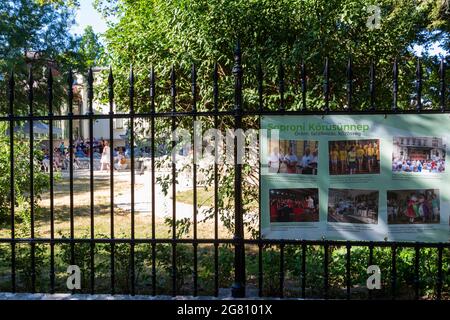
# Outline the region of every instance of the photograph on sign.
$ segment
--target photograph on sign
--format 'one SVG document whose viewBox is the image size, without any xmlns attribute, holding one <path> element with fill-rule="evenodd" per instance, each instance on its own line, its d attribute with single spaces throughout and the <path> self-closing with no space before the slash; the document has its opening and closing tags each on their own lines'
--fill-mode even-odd
<svg viewBox="0 0 450 320">
<path fill-rule="evenodd" d="M 436 137 L 394 137 L 393 140 L 392 168 L 393 172 L 422 173 L 440 173 L 445 171 L 445 145 L 442 138 Z"/>
<path fill-rule="evenodd" d="M 440 213 L 439 190 L 435 189 L 423 189 L 421 190 L 391 190 L 387 192 L 387 203 L 388 223 L 391 224 L 440 224 Z"/>
<path fill-rule="evenodd" d="M 270 189 L 270 222 L 315 222 L 319 221 L 318 208 L 319 210 L 318 204 L 319 198 L 318 189 Z"/>
<path fill-rule="evenodd" d="M 379 140 L 375 139 L 363 140 L 329 141 L 329 156 L 330 162 L 329 171 L 331 175 L 362 174 L 380 174 L 380 151 Z"/>
<path fill-rule="evenodd" d="M 328 202 L 328 222 L 360 223 L 367 224 L 376 224 L 378 221 L 378 208 L 379 192 L 375 190 L 338 189 L 329 189 Z"/>
<path fill-rule="evenodd" d="M 318 141 L 290 140 L 275 140 L 273 139 L 269 141 L 269 147 L 270 153 L 267 160 L 269 171 L 270 173 L 291 174 L 317 174 L 318 152 Z"/>
</svg>

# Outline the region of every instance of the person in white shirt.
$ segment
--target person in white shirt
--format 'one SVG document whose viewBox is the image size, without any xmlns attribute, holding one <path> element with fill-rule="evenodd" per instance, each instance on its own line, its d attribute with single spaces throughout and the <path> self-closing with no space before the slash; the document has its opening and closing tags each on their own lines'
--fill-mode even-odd
<svg viewBox="0 0 450 320">
<path fill-rule="evenodd" d="M 307 200 L 307 207 L 312 210 L 313 208 L 314 210 L 314 200 L 310 195 Z"/>
<path fill-rule="evenodd" d="M 269 172 L 274 173 L 278 173 L 280 168 L 280 160 L 282 157 L 280 153 L 279 152 L 278 148 L 274 147 L 272 152 L 269 156 L 268 161 Z"/>
<path fill-rule="evenodd" d="M 103 152 L 101 156 L 101 166 L 100 171 L 104 171 L 103 170 L 105 166 L 107 171 L 111 169 L 110 162 L 111 152 L 108 141 L 105 141 L 104 147 L 103 148 Z"/>
<path fill-rule="evenodd" d="M 123 153 L 121 151 L 117 157 L 118 162 L 114 164 L 114 168 L 117 170 L 123 170 L 127 168 L 127 160 Z"/>
</svg>

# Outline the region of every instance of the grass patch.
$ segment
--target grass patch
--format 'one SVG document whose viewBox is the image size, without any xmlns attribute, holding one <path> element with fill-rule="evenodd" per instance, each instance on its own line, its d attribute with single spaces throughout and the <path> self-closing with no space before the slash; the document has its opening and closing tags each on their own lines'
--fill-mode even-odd
<svg viewBox="0 0 450 320">
<path fill-rule="evenodd" d="M 114 219 L 114 231 L 116 238 L 129 238 L 131 234 L 131 211 L 114 206 L 114 215 L 111 217 L 109 176 L 96 176 L 94 182 L 94 232 L 97 237 L 110 237 L 111 223 L 111 218 Z M 90 181 L 88 177 L 79 177 L 74 179 L 73 188 L 74 210 L 74 234 L 76 238 L 82 237 L 91 234 Z M 54 215 L 55 237 L 70 237 L 70 183 L 67 177 L 54 182 Z M 38 208 L 35 213 L 35 236 L 39 238 L 49 238 L 51 222 L 50 205 L 50 196 L 47 192 L 41 195 Z M 150 213 L 143 213 L 135 212 L 135 238 L 150 238 L 152 234 L 152 217 Z M 164 218 L 156 216 L 155 221 L 155 238 L 171 238 L 171 227 L 165 223 Z M 198 206 L 214 206 L 213 190 L 209 191 L 199 187 L 198 192 Z M 198 238 L 213 238 L 213 219 L 206 222 L 198 222 Z M 114 197 L 130 193 L 130 182 L 122 179 L 114 179 Z M 181 196 L 176 201 L 192 204 L 192 190 L 181 192 Z M 7 220 L 0 228 L 0 237 L 10 238 L 10 224 Z M 228 234 L 227 230 L 219 223 L 220 234 Z M 192 226 L 190 232 L 184 237 L 190 239 L 193 235 Z M 145 187 L 137 183 L 134 190 Z M 20 229 L 21 224 L 16 221 L 16 230 Z"/>
<path fill-rule="evenodd" d="M 201 187 L 202 188 L 197 188 L 197 202 L 198 206 L 202 206 L 213 207 L 214 205 L 214 190 L 213 188 L 209 188 Z M 185 203 L 186 204 L 193 205 L 193 189 L 177 192 L 176 196 L 177 198 L 177 202 Z"/>
</svg>

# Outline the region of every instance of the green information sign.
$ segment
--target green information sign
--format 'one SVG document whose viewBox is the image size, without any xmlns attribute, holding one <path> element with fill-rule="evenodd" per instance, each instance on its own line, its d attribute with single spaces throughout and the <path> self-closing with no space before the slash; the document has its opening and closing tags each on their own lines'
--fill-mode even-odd
<svg viewBox="0 0 450 320">
<path fill-rule="evenodd" d="M 280 239 L 398 241 L 446 242 L 450 239 L 449 217 L 450 205 L 449 169 L 446 156 L 450 139 L 450 116 L 446 114 L 411 114 L 407 115 L 335 115 L 315 116 L 264 116 L 260 124 L 268 133 L 261 135 L 261 179 L 262 237 L 272 239 Z"/>
</svg>

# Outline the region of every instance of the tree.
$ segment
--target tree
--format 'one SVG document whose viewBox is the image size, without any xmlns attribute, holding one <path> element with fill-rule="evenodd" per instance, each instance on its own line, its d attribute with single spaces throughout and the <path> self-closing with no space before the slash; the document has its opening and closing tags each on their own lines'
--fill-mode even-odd
<svg viewBox="0 0 450 320">
<path fill-rule="evenodd" d="M 322 82 L 324 58 L 329 57 L 331 85 L 330 105 L 332 109 L 345 107 L 346 103 L 346 86 L 347 80 L 345 72 L 348 57 L 352 55 L 355 77 L 354 82 L 353 109 L 366 108 L 368 103 L 368 74 L 370 62 L 375 61 L 377 69 L 376 78 L 377 98 L 376 103 L 379 108 L 391 108 L 392 62 L 397 57 L 400 66 L 399 85 L 399 108 L 409 107 L 415 74 L 415 58 L 411 49 L 412 44 L 426 45 L 435 39 L 431 36 L 437 32 L 448 35 L 449 22 L 444 20 L 446 15 L 436 14 L 437 2 L 429 0 L 415 1 L 379 0 L 376 4 L 369 0 L 360 1 L 348 0 L 242 0 L 234 1 L 212 0 L 208 1 L 194 0 L 96 0 L 96 7 L 107 18 L 113 16 L 109 23 L 110 27 L 105 36 L 106 45 L 115 76 L 115 93 L 116 105 L 127 111 L 129 65 L 133 65 L 135 77 L 136 108 L 140 111 L 149 110 L 149 89 L 148 76 L 151 65 L 155 68 L 157 79 L 157 110 L 171 110 L 171 101 L 167 94 L 170 86 L 169 75 L 172 64 L 177 72 L 177 110 L 189 111 L 192 107 L 192 98 L 190 92 L 190 69 L 192 64 L 196 65 L 198 72 L 198 109 L 204 110 L 212 108 L 212 72 L 214 62 L 218 63 L 220 89 L 220 108 L 232 109 L 233 91 L 231 70 L 233 47 L 239 38 L 243 49 L 244 77 L 244 108 L 256 108 L 258 101 L 256 79 L 257 67 L 261 62 L 264 75 L 264 104 L 266 108 L 277 109 L 280 102 L 278 90 L 278 71 L 281 63 L 285 70 L 286 92 L 285 96 L 287 108 L 298 109 L 301 104 L 299 92 L 299 67 L 302 61 L 306 63 L 308 84 L 307 107 L 312 109 L 323 108 Z M 232 167 L 223 167 L 220 177 L 222 187 L 219 202 L 223 204 L 222 216 L 226 226 L 233 228 L 231 216 L 232 204 L 225 204 L 226 199 L 233 196 Z M 257 171 L 244 166 L 248 184 L 244 189 L 244 207 L 249 207 L 256 194 Z M 369 28 L 367 24 L 373 13 L 368 10 L 373 3 L 380 7 L 381 19 L 379 27 Z M 428 67 L 425 72 L 425 78 L 433 68 L 437 70 L 436 61 L 425 56 L 423 63 Z M 435 91 L 425 89 L 423 94 L 436 104 L 438 98 Z M 106 73 L 99 98 L 107 102 Z M 255 120 L 247 119 L 244 127 L 257 127 Z M 160 120 L 158 130 L 167 129 L 168 123 Z M 192 128 L 190 121 L 182 121 L 177 125 Z M 170 182 L 170 178 L 160 181 L 166 184 Z M 225 119 L 222 125 L 228 125 Z"/>
<path fill-rule="evenodd" d="M 16 81 L 15 91 L 15 98 L 13 106 L 15 114 L 28 114 L 29 110 L 27 94 L 28 88 L 27 80 L 30 67 L 35 80 L 33 88 L 34 97 L 33 112 L 37 114 L 47 113 L 47 68 L 53 68 L 54 80 L 53 88 L 54 92 L 54 109 L 57 113 L 66 102 L 65 91 L 68 85 L 65 77 L 67 70 L 71 67 L 78 71 L 86 71 L 86 65 L 81 63 L 80 55 L 86 60 L 92 53 L 86 50 L 82 54 L 77 52 L 79 39 L 72 37 L 69 31 L 74 22 L 73 16 L 77 3 L 73 1 L 16 0 L 0 1 L 0 115 L 8 112 L 8 81 L 12 70 Z M 43 157 L 39 142 L 35 142 L 34 157 L 36 161 L 30 165 L 29 158 L 30 146 L 27 140 L 19 139 L 15 136 L 14 142 L 15 202 L 17 213 L 25 227 L 30 222 L 29 215 L 31 205 L 36 206 L 40 195 L 48 186 L 48 176 L 42 172 L 38 160 Z M 10 208 L 10 162 L 9 153 L 8 126 L 2 121 L 0 128 L 0 222 L 4 222 Z M 34 187 L 35 203 L 30 204 L 30 179 L 29 174 L 30 166 L 34 167 Z M 13 126 L 18 127 L 24 122 L 16 121 Z M 95 39 L 95 35 L 90 32 L 89 37 Z M 86 48 L 91 39 L 86 39 Z"/>
<path fill-rule="evenodd" d="M 83 36 L 75 37 L 69 32 L 74 23 L 74 14 L 78 5 L 77 1 L 22 0 L 0 1 L 0 90 L 1 94 L 0 103 L 0 113 L 6 113 L 6 95 L 8 74 L 14 69 L 18 83 L 14 108 L 16 113 L 28 113 L 26 86 L 25 82 L 30 67 L 34 75 L 35 83 L 34 91 L 35 101 L 35 112 L 46 112 L 46 69 L 50 67 L 54 69 L 54 110 L 59 111 L 65 101 L 65 90 L 67 86 L 66 76 L 70 67 L 75 72 L 86 73 L 88 67 L 98 59 L 102 52 L 98 37 L 89 27 Z"/>
<path fill-rule="evenodd" d="M 98 36 L 93 30 L 92 26 L 87 26 L 84 31 L 84 32 L 79 41 L 79 47 L 78 51 L 80 62 L 84 65 L 86 69 L 92 66 L 98 66 L 102 64 L 101 59 L 104 55 L 103 48 L 99 40 Z"/>
<path fill-rule="evenodd" d="M 30 223 L 30 208 L 32 205 L 36 208 L 41 193 L 47 188 L 49 181 L 48 176 L 40 170 L 40 165 L 39 160 L 42 160 L 43 156 L 42 151 L 36 149 L 34 152 L 34 161 L 33 165 L 34 173 L 34 204 L 31 203 L 30 192 L 30 176 L 29 172 L 30 168 L 29 155 L 30 146 L 28 142 L 14 137 L 14 189 L 16 212 L 16 222 L 23 222 L 23 226 L 25 230 L 29 229 Z M 10 153 L 9 136 L 4 133 L 9 133 L 9 127 L 4 123 L 0 123 L 0 157 L 0 223 L 11 222 L 6 218 L 9 217 L 11 199 L 10 186 L 10 167 L 11 163 L 9 157 Z"/>
<path fill-rule="evenodd" d="M 447 51 L 450 51 L 450 1 L 446 0 L 439 0 L 434 2 L 433 8 L 429 15 L 430 22 L 429 29 L 436 31 L 432 34 L 437 40 L 441 41 L 441 44 L 445 47 Z"/>
<path fill-rule="evenodd" d="M 449 23 L 433 13 L 436 9 L 435 1 L 405 1 L 385 0 L 376 2 L 381 11 L 381 28 L 371 30 L 366 26 L 371 14 L 367 9 L 371 1 L 336 0 L 302 1 L 274 1 L 258 0 L 229 2 L 220 0 L 204 1 L 193 0 L 179 1 L 139 0 L 135 1 L 117 0 L 97 0 L 97 7 L 101 10 L 115 13 L 116 23 L 110 22 L 111 26 L 105 36 L 109 54 L 120 84 L 126 81 L 129 65 L 133 64 L 136 74 L 145 74 L 144 80 L 151 65 L 155 66 L 159 79 L 168 79 L 169 68 L 173 63 L 179 71 L 180 85 L 188 82 L 189 70 L 192 63 L 197 64 L 200 82 L 211 81 L 212 64 L 217 61 L 223 77 L 229 75 L 233 48 L 236 39 L 240 38 L 244 54 L 245 72 L 247 80 L 255 76 L 257 63 L 262 62 L 266 81 L 272 84 L 276 84 L 278 65 L 282 61 L 285 65 L 289 89 L 298 82 L 298 67 L 302 59 L 307 64 L 311 107 L 319 106 L 322 74 L 324 59 L 328 55 L 331 63 L 331 105 L 336 108 L 345 104 L 345 66 L 349 55 L 352 55 L 355 67 L 355 75 L 368 74 L 368 66 L 373 59 L 377 62 L 377 78 L 379 104 L 389 105 L 391 94 L 389 88 L 393 58 L 398 58 L 402 72 L 400 76 L 401 95 L 400 100 L 404 108 L 409 102 L 409 86 L 414 74 L 413 55 L 410 48 L 413 43 L 426 44 L 431 41 L 430 31 L 444 32 Z M 367 77 L 360 77 L 355 80 L 355 106 L 364 107 L 367 100 Z M 127 92 L 126 86 L 120 86 L 116 99 L 125 101 Z M 269 94 L 277 88 L 268 85 Z M 203 103 L 210 98 L 200 94 Z M 137 86 L 146 87 L 138 78 Z M 276 102 L 275 96 L 268 101 Z M 145 94 L 146 90 L 136 90 Z M 291 104 L 293 98 L 288 94 Z M 149 100 L 142 96 L 144 102 Z"/>
</svg>

